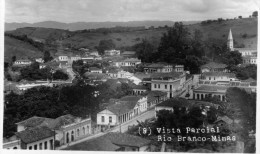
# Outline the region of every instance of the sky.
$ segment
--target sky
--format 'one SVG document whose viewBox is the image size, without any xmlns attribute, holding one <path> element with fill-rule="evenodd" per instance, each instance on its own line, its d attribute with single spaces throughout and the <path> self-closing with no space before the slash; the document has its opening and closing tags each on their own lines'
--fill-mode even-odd
<svg viewBox="0 0 260 154">
<path fill-rule="evenodd" d="M 152 20 L 190 21 L 222 18 L 233 18 L 239 16 L 247 17 L 252 14 L 252 12 L 259 9 L 259 0 L 5 0 L 5 22 L 23 22 L 32 23 L 44 21 L 55 21 L 68 23 L 75 22 L 92 22 L 115 21 L 129 21 Z"/>
</svg>

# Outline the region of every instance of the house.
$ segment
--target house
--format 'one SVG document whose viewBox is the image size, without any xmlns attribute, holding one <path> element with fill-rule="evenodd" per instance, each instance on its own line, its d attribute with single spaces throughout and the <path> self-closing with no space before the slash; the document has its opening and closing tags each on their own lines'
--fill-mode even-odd
<svg viewBox="0 0 260 154">
<path fill-rule="evenodd" d="M 81 56 L 77 55 L 74 55 L 70 57 L 70 59 L 72 62 L 75 61 L 81 60 Z"/>
<path fill-rule="evenodd" d="M 121 62 L 121 66 L 134 66 L 134 67 L 139 64 L 141 64 L 141 60 L 136 58 L 128 58 L 126 59 Z"/>
<path fill-rule="evenodd" d="M 84 64 L 89 64 L 94 62 L 94 57 L 90 56 L 91 57 L 83 57 L 82 60 Z"/>
<path fill-rule="evenodd" d="M 61 55 L 59 55 L 58 58 L 59 61 L 68 61 L 69 59 L 69 57 L 67 55 L 63 54 Z"/>
<path fill-rule="evenodd" d="M 4 138 L 3 141 L 3 149 L 21 149 L 21 140 L 15 135 L 13 135 L 13 136 L 7 139 L 8 138 Z"/>
<path fill-rule="evenodd" d="M 208 72 L 228 72 L 227 68 L 226 70 L 227 65 L 225 64 L 213 62 L 210 62 L 206 64 L 201 66 L 200 69 L 201 69 L 201 73 Z"/>
<path fill-rule="evenodd" d="M 177 72 L 184 72 L 184 65 L 175 65 L 174 67 L 174 71 Z"/>
<path fill-rule="evenodd" d="M 30 134 L 30 130 L 28 133 L 27 130 L 29 129 L 34 131 L 34 129 L 38 130 L 39 132 L 38 128 L 40 128 L 40 134 L 41 130 L 43 132 L 47 131 L 48 132 L 51 130 L 55 132 L 56 133 L 52 135 L 59 144 L 60 145 L 68 144 L 69 143 L 77 140 L 88 135 L 92 134 L 91 122 L 91 118 L 84 119 L 77 117 L 76 117 L 69 114 L 68 115 L 64 115 L 59 117 L 55 119 L 40 117 L 35 116 L 18 123 L 16 123 L 17 125 L 17 131 L 18 137 L 22 135 L 18 135 L 24 133 L 28 136 L 34 137 L 34 134 Z M 48 135 L 44 137 L 48 138 Z M 30 143 L 28 142 L 26 141 L 26 143 Z"/>
<path fill-rule="evenodd" d="M 157 73 L 155 72 L 159 73 L 163 73 L 172 72 L 173 70 L 173 66 L 166 63 L 155 63 L 151 64 L 147 66 L 144 67 L 144 72 L 147 73 Z"/>
<path fill-rule="evenodd" d="M 136 51 L 124 51 L 121 55 L 125 57 L 134 57 L 136 55 Z"/>
<path fill-rule="evenodd" d="M 89 70 L 91 73 L 102 73 L 102 69 L 95 67 L 90 67 Z"/>
<path fill-rule="evenodd" d="M 257 65 L 257 56 L 253 55 L 247 55 L 242 57 L 243 61 L 243 64 L 253 64 Z"/>
<path fill-rule="evenodd" d="M 175 97 L 177 98 L 173 98 L 163 101 L 163 102 L 158 104 L 155 106 L 155 110 L 156 114 L 161 110 L 168 110 L 172 112 L 174 112 L 176 110 L 180 110 L 184 109 L 184 110 L 186 113 L 191 105 L 191 103 L 187 100 L 183 98 Z"/>
<path fill-rule="evenodd" d="M 159 91 L 166 92 L 168 98 L 171 98 L 177 95 L 185 89 L 182 89 L 186 87 L 184 87 L 186 80 L 186 75 L 185 73 L 175 72 L 171 72 L 169 73 L 155 73 L 151 75 L 151 91 Z"/>
<path fill-rule="evenodd" d="M 21 149 L 34 150 L 54 150 L 55 131 L 52 130 L 46 126 L 40 126 L 38 127 L 28 128 L 22 131 L 17 132 L 16 135 L 21 141 Z"/>
<path fill-rule="evenodd" d="M 227 86 L 208 85 L 203 85 L 193 90 L 193 99 L 202 100 L 206 98 L 207 97 L 212 97 L 216 96 L 217 97 L 222 101 L 226 101 L 225 94 L 226 96 L 226 92 L 228 88 Z"/>
<path fill-rule="evenodd" d="M 136 86 L 132 87 L 132 94 L 135 95 L 139 95 L 144 94 L 147 90 L 148 88 L 146 86 L 140 85 L 134 85 Z"/>
<path fill-rule="evenodd" d="M 147 97 L 148 101 L 147 99 L 148 106 L 149 108 L 155 106 L 157 104 L 161 103 L 161 102 L 166 100 L 168 99 L 167 94 L 166 92 L 156 91 L 149 91 L 147 95 Z"/>
<path fill-rule="evenodd" d="M 94 56 L 99 57 L 100 56 L 98 52 L 99 51 L 92 51 L 91 53 L 90 51 L 90 56 Z"/>
<path fill-rule="evenodd" d="M 103 131 L 108 125 L 108 127 L 112 126 L 112 127 L 125 122 L 140 114 L 141 113 L 146 111 L 147 109 L 147 97 L 145 96 L 126 96 L 121 98 L 114 104 L 107 106 L 106 109 L 105 109 L 101 111 L 97 114 L 97 125 L 99 125 Z"/>
<path fill-rule="evenodd" d="M 138 136 L 136 136 L 124 133 L 112 132 L 110 132 L 97 138 L 86 141 L 72 146 L 65 149 L 63 150 L 75 150 L 94 151 L 150 151 L 149 148 L 150 150 L 151 141 Z"/>
<path fill-rule="evenodd" d="M 39 63 L 44 63 L 44 60 L 41 58 L 36 58 L 35 61 Z"/>
<path fill-rule="evenodd" d="M 112 49 L 114 50 L 105 50 L 104 53 L 106 56 L 113 56 L 120 55 L 120 50 L 116 50 Z"/>
<path fill-rule="evenodd" d="M 16 60 L 13 65 L 14 66 L 19 67 L 28 66 L 32 64 L 32 61 L 27 59 L 22 59 L 20 60 Z"/>
<path fill-rule="evenodd" d="M 236 79 L 236 75 L 234 73 L 222 72 L 204 72 L 203 74 L 202 72 L 201 79 L 201 80 L 208 81 L 235 81 Z"/>
<path fill-rule="evenodd" d="M 216 121 L 213 123 L 220 127 L 225 127 L 225 126 L 229 127 L 233 124 L 233 120 L 227 116 L 218 116 Z"/>
<path fill-rule="evenodd" d="M 112 78 L 129 78 L 133 76 L 133 74 L 129 72 L 121 70 L 116 69 L 118 70 L 112 69 L 114 70 L 109 70 L 107 74 L 108 75 Z"/>
</svg>

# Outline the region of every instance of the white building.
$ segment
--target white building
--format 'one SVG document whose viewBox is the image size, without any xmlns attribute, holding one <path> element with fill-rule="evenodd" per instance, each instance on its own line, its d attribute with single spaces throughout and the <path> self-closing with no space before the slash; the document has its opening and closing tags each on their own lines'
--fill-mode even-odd
<svg viewBox="0 0 260 154">
<path fill-rule="evenodd" d="M 106 56 L 113 56 L 120 55 L 120 50 L 116 50 L 112 49 L 114 50 L 105 50 L 104 53 Z"/>
<path fill-rule="evenodd" d="M 141 60 L 136 58 L 128 58 L 126 59 L 121 62 L 121 66 L 137 66 L 135 65 L 141 64 Z"/>
<path fill-rule="evenodd" d="M 178 92 L 183 90 L 186 80 L 186 75 L 183 73 L 176 72 L 172 72 L 170 73 L 161 73 L 153 74 L 151 77 L 151 91 L 160 91 L 165 92 L 167 93 L 167 97 L 170 98 L 174 97 Z"/>
<path fill-rule="evenodd" d="M 226 92 L 228 88 L 227 86 L 223 86 L 209 85 L 203 85 L 193 90 L 193 99 L 202 100 L 206 98 L 207 97 L 213 97 L 215 96 L 219 98 L 219 100 L 224 101 L 226 101 L 226 97 L 225 99 Z"/>
<path fill-rule="evenodd" d="M 59 57 L 58 55 L 58 60 L 61 61 L 68 61 L 69 59 L 70 58 L 66 55 L 60 55 Z"/>
<path fill-rule="evenodd" d="M 90 54 L 90 56 L 94 56 L 99 57 L 100 56 L 98 52 L 99 51 L 92 51 Z"/>
<path fill-rule="evenodd" d="M 44 63 L 44 60 L 41 58 L 36 58 L 35 61 L 39 63 Z"/>
<path fill-rule="evenodd" d="M 234 73 L 222 72 L 204 72 L 201 76 L 201 80 L 206 81 L 235 81 L 236 79 L 236 77 Z"/>
<path fill-rule="evenodd" d="M 206 64 L 201 66 L 200 69 L 201 69 L 201 73 L 208 72 L 228 72 L 228 69 L 226 69 L 227 65 L 225 64 L 213 62 L 210 62 Z"/>
<path fill-rule="evenodd" d="M 173 70 L 173 66 L 165 63 L 154 63 L 149 65 L 145 67 L 144 68 L 144 72 L 147 73 L 165 73 L 172 72 Z"/>
<path fill-rule="evenodd" d="M 27 66 L 32 64 L 32 61 L 30 60 L 16 60 L 13 65 L 15 66 L 19 66 L 17 67 L 22 66 Z"/>
<path fill-rule="evenodd" d="M 107 75 L 108 75 L 112 78 L 130 78 L 134 75 L 131 73 L 126 71 L 120 70 L 112 70 L 108 71 Z"/>
<path fill-rule="evenodd" d="M 91 73 L 102 73 L 102 69 L 95 67 L 90 67 L 89 70 Z"/>
<path fill-rule="evenodd" d="M 244 56 L 242 57 L 243 59 L 243 64 L 253 64 L 257 65 L 257 56 L 249 55 L 248 56 Z"/>
<path fill-rule="evenodd" d="M 113 104 L 108 106 L 108 107 L 97 114 L 97 125 L 101 126 L 103 129 L 108 126 L 108 127 L 117 125 L 128 121 L 137 115 L 147 110 L 147 97 L 145 96 L 125 96 Z"/>
</svg>

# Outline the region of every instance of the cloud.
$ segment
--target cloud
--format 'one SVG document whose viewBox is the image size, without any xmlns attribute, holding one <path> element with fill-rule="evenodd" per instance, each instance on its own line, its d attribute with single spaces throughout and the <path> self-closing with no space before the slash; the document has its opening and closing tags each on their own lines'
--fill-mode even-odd
<svg viewBox="0 0 260 154">
<path fill-rule="evenodd" d="M 51 20 L 63 22 L 92 21 L 117 21 L 140 20 L 201 20 L 221 17 L 224 18 L 232 18 L 239 15 L 247 16 L 257 9 L 256 4 L 258 3 L 257 0 L 205 0 L 18 0 L 6 0 L 5 16 L 6 22 L 28 22 L 32 23 L 47 20 Z"/>
</svg>

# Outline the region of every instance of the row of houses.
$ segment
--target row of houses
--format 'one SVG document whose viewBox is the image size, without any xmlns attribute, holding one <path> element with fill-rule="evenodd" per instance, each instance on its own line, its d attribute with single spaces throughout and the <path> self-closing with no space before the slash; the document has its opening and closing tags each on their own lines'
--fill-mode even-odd
<svg viewBox="0 0 260 154">
<path fill-rule="evenodd" d="M 17 131 L 14 136 L 7 139 L 4 139 L 3 146 L 4 149 L 17 149 L 40 150 L 54 150 L 58 146 L 65 145 L 82 138 L 88 136 L 92 134 L 93 130 L 90 118 L 83 119 L 78 117 L 73 116 L 68 114 L 68 115 L 61 116 L 55 119 L 48 118 L 35 116 L 20 122 L 16 123 L 17 127 Z"/>
</svg>

